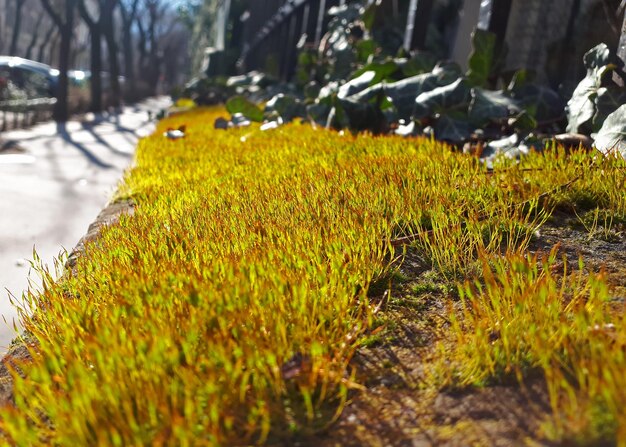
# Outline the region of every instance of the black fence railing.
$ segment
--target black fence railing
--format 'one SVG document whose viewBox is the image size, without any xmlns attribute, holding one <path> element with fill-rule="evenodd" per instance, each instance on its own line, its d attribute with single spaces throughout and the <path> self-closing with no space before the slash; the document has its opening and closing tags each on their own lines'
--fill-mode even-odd
<svg viewBox="0 0 626 447">
<path fill-rule="evenodd" d="M 288 80 L 293 74 L 295 70 L 298 43 L 318 46 L 325 32 L 330 19 L 328 12 L 330 8 L 351 2 L 345 0 L 255 0 L 253 9 L 251 8 L 245 25 L 243 50 L 237 63 L 238 70 L 242 72 L 254 69 L 261 69 L 274 73 L 284 80 Z M 383 7 L 391 5 L 389 9 L 405 19 L 404 32 L 404 49 L 424 49 L 431 13 L 435 0 L 382 0 Z M 502 15 L 507 15 L 512 0 L 492 0 L 493 5 L 499 9 L 494 17 L 500 19 Z"/>
<path fill-rule="evenodd" d="M 306 39 L 306 44 L 318 45 L 328 22 L 327 10 L 344 2 L 336 0 L 259 0 L 249 18 L 246 25 L 243 50 L 237 64 L 240 71 L 244 71 L 262 67 L 279 75 L 281 79 L 288 80 L 295 71 L 297 45 L 302 39 Z"/>
</svg>

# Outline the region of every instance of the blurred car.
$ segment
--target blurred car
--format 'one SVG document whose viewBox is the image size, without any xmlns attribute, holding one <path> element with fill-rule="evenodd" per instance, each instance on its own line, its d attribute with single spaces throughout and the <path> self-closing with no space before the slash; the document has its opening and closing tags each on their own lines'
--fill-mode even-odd
<svg viewBox="0 0 626 447">
<path fill-rule="evenodd" d="M 4 84 L 10 82 L 19 89 L 25 92 L 28 98 L 52 96 L 56 96 L 56 90 L 58 86 L 60 71 L 46 64 L 13 56 L 0 56 L 0 79 L 2 79 Z M 69 70 L 68 75 L 70 87 L 70 95 L 72 94 L 71 90 L 88 88 L 89 83 L 90 73 L 86 71 L 78 70 Z"/>
<path fill-rule="evenodd" d="M 49 97 L 55 96 L 55 92 L 58 81 L 59 71 L 45 64 L 16 57 L 8 56 L 0 56 L 0 84 L 5 85 L 5 90 L 10 85 L 26 98 Z"/>
<path fill-rule="evenodd" d="M 13 56 L 0 56 L 0 100 L 15 99 L 29 99 L 47 97 L 55 97 L 58 86 L 60 71 L 46 64 Z M 88 110 L 90 99 L 90 88 L 91 72 L 87 70 L 68 70 L 69 86 L 69 104 L 71 112 L 81 112 Z M 111 100 L 110 93 L 111 78 L 109 73 L 101 72 L 104 106 L 108 106 Z M 120 87 L 124 92 L 125 82 L 124 76 L 119 76 Z"/>
</svg>

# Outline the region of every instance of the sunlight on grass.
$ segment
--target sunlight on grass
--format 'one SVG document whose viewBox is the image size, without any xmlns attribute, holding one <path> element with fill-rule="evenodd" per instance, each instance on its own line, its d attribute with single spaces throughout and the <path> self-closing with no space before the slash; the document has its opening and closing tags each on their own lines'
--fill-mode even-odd
<svg viewBox="0 0 626 447">
<path fill-rule="evenodd" d="M 535 232 L 556 207 L 574 206 L 582 190 L 606 207 L 625 213 L 624 195 L 614 190 L 624 182 L 619 160 L 595 160 L 583 152 L 566 159 L 563 153 L 531 156 L 524 164 L 502 166 L 492 173 L 471 157 L 453 153 L 447 146 L 425 139 L 342 135 L 295 123 L 268 133 L 255 127 L 222 131 L 211 128 L 219 110 L 198 110 L 164 120 L 155 134 L 139 143 L 136 167 L 128 174 L 117 196 L 131 198 L 137 205 L 135 214 L 104 230 L 78 262 L 76 272 L 55 284 L 49 277 L 41 294 L 31 293 L 23 306 L 24 325 L 32 337 L 32 360 L 15 372 L 16 405 L 0 411 L 0 427 L 9 441 L 25 445 L 229 445 L 272 441 L 321 429 L 342 410 L 348 389 L 355 386 L 348 362 L 374 322 L 375 303 L 368 302 L 369 285 L 388 274 L 396 257 L 393 240 L 407 238 L 434 267 L 452 281 L 469 277 L 485 286 L 463 285 L 462 307 L 450 331 L 457 336 L 455 380 L 463 384 L 481 384 L 502 373 L 523 373 L 531 367 L 543 367 L 551 383 L 567 382 L 567 387 L 550 386 L 555 408 L 565 408 L 564 415 L 581 401 L 562 396 L 579 396 L 612 408 L 617 402 L 601 397 L 608 392 L 624 393 L 623 378 L 597 371 L 601 343 L 581 344 L 583 334 L 608 321 L 601 308 L 606 297 L 599 275 L 560 280 L 549 268 L 523 255 Z M 165 128 L 187 124 L 187 137 L 174 141 L 161 137 Z M 588 168 L 589 176 L 552 196 L 542 196 Z M 584 381 L 575 364 L 606 378 L 601 382 Z M 499 331 L 495 346 L 489 340 L 492 331 Z M 606 371 L 619 371 L 616 358 Z M 607 347 L 617 356 L 620 347 Z"/>
</svg>

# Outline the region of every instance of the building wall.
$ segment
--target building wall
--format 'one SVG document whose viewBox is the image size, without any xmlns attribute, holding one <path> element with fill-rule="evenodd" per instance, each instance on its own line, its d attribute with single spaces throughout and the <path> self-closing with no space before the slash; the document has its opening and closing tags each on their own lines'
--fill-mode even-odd
<svg viewBox="0 0 626 447">
<path fill-rule="evenodd" d="M 509 71 L 524 68 L 535 70 L 539 81 L 549 83 L 554 87 L 562 86 L 565 94 L 570 93 L 577 81 L 584 76 L 582 57 L 587 50 L 601 42 L 607 43 L 612 49 L 616 50 L 618 37 L 610 27 L 602 0 L 580 0 L 578 12 L 574 11 L 575 0 L 515 0 L 512 5 L 506 36 L 506 42 L 509 49 L 506 61 L 506 67 Z M 572 36 L 567 36 L 569 20 L 574 19 L 574 26 Z M 609 5 L 608 11 L 616 10 L 620 0 L 608 0 L 616 5 Z"/>
</svg>

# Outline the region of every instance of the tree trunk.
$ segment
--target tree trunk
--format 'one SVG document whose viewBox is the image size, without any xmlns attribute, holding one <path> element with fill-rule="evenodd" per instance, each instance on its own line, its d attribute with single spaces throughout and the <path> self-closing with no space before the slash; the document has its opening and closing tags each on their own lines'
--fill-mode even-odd
<svg viewBox="0 0 626 447">
<path fill-rule="evenodd" d="M 101 12 L 102 24 L 102 29 L 107 45 L 109 63 L 111 98 L 111 105 L 116 108 L 119 108 L 121 104 L 121 90 L 119 80 L 120 70 L 119 66 L 118 49 L 117 43 L 115 39 L 114 12 L 117 2 L 116 0 L 106 0 L 104 3 L 104 8 Z"/>
<path fill-rule="evenodd" d="M 139 57 L 138 66 L 140 71 L 143 73 L 146 69 L 147 51 L 147 37 L 146 32 L 144 26 L 139 19 L 138 23 L 139 39 L 138 43 Z"/>
<path fill-rule="evenodd" d="M 86 8 L 84 0 L 79 0 L 78 7 L 80 14 L 90 31 L 90 68 L 91 72 L 90 87 L 90 111 L 94 113 L 98 113 L 102 111 L 103 107 L 102 102 L 102 56 L 101 52 L 102 44 L 102 32 L 101 21 L 102 11 L 99 11 L 100 15 L 99 19 L 92 18 Z"/>
<path fill-rule="evenodd" d="M 124 72 L 126 80 L 128 87 L 126 91 L 135 94 L 135 75 L 133 63 L 134 63 L 134 59 L 132 43 L 132 36 L 130 26 L 126 27 L 126 25 L 123 30 L 123 45 L 124 53 L 123 51 L 124 61 Z"/>
<path fill-rule="evenodd" d="M 91 77 L 90 81 L 91 99 L 90 111 L 96 113 L 101 112 L 103 108 L 102 101 L 102 56 L 101 52 L 102 46 L 101 31 L 99 26 L 98 26 L 91 30 L 90 47 L 90 63 Z"/>
<path fill-rule="evenodd" d="M 123 46 L 124 68 L 124 74 L 126 79 L 127 87 L 126 92 L 132 95 L 136 95 L 133 42 L 131 29 L 136 17 L 137 8 L 139 1 L 137 0 L 133 0 L 129 10 L 127 10 L 123 3 L 120 3 L 120 8 L 123 25 Z"/>
<path fill-rule="evenodd" d="M 156 33 L 156 27 L 159 19 L 158 2 L 152 1 L 149 6 L 149 12 L 150 20 L 148 30 L 148 37 L 150 46 L 149 59 L 149 70 L 147 76 L 149 84 L 150 94 L 154 96 L 157 92 L 158 83 L 160 75 L 160 65 L 159 48 Z"/>
<path fill-rule="evenodd" d="M 53 35 L 56 27 L 53 23 L 50 28 L 44 37 L 44 39 L 38 48 L 37 62 L 43 62 L 46 54 L 46 50 L 48 46 L 53 39 Z"/>
<path fill-rule="evenodd" d="M 32 53 L 37 42 L 39 38 L 39 33 L 42 21 L 43 21 L 44 15 L 40 14 L 35 25 L 35 28 L 31 37 L 31 40 L 29 44 L 25 53 L 25 59 L 32 59 Z"/>
<path fill-rule="evenodd" d="M 66 0 L 66 9 L 67 21 L 61 32 L 61 37 L 59 57 L 59 81 L 57 93 L 57 103 L 56 101 L 53 117 L 57 122 L 64 122 L 68 120 L 69 116 L 68 94 L 69 92 L 68 71 L 70 68 L 71 43 L 73 35 L 73 10 L 74 2 L 71 0 Z"/>
<path fill-rule="evenodd" d="M 18 40 L 20 33 L 21 29 L 22 13 L 22 9 L 26 0 L 16 0 L 15 22 L 13 27 L 12 36 L 9 52 L 10 55 L 15 56 L 17 55 L 18 48 Z"/>
<path fill-rule="evenodd" d="M 59 62 L 59 74 L 56 95 L 57 100 L 53 114 L 53 118 L 58 122 L 66 122 L 69 116 L 68 97 L 69 88 L 68 75 L 68 71 L 70 67 L 71 45 L 73 35 L 74 19 L 74 12 L 77 0 L 65 0 L 64 9 L 64 13 L 62 16 L 57 13 L 52 6 L 49 0 L 41 0 L 43 6 L 59 30 L 60 35 Z"/>
</svg>

